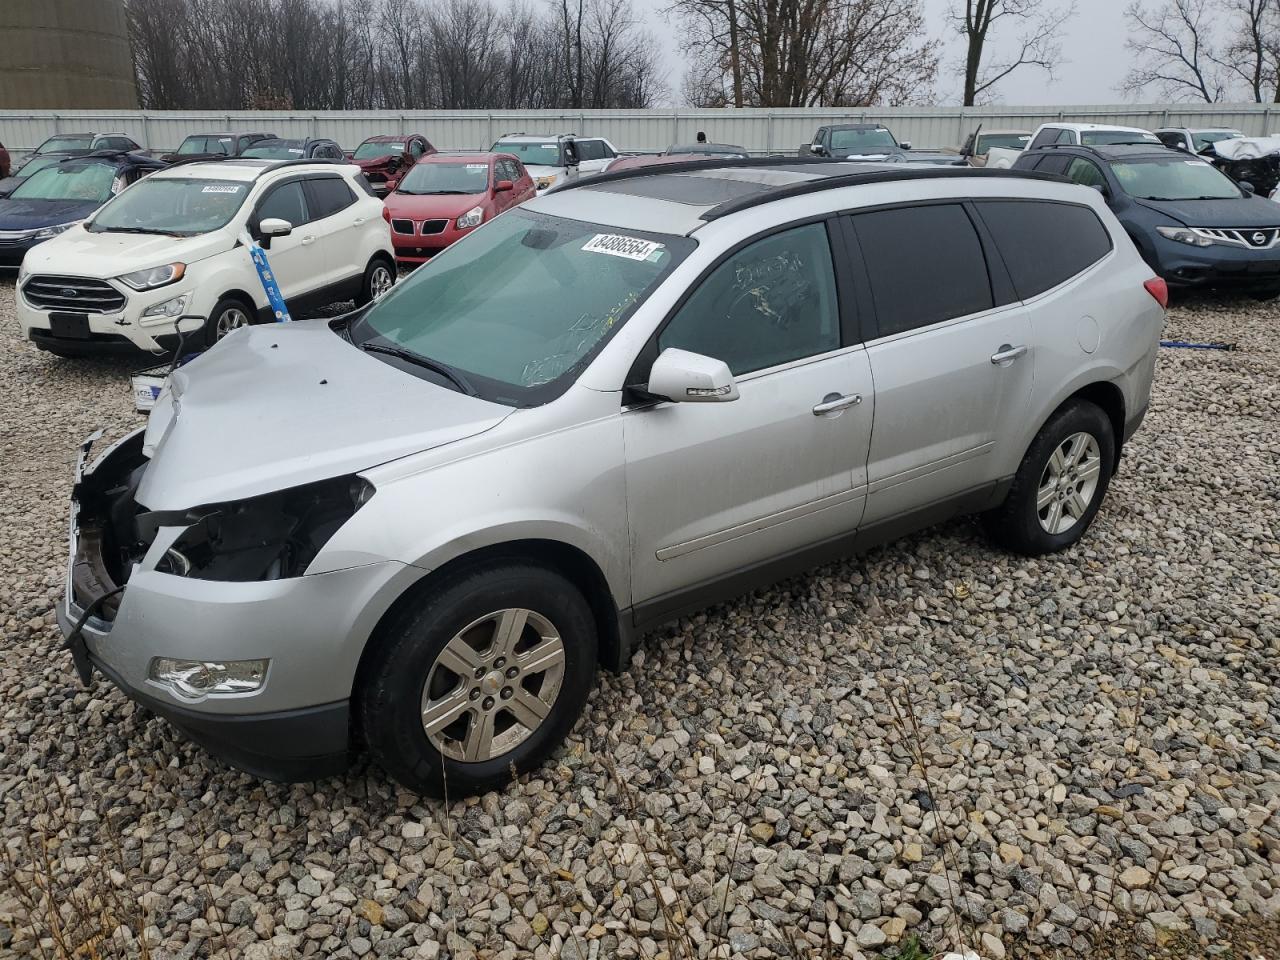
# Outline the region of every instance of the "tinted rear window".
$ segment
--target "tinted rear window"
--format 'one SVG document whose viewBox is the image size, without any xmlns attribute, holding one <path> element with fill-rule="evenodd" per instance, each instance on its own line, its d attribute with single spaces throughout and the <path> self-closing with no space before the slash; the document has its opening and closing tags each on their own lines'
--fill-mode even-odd
<svg viewBox="0 0 1280 960">
<path fill-rule="evenodd" d="M 1110 235 L 1093 211 L 1086 207 L 1072 204 L 1025 200 L 976 201 L 976 206 L 993 237 L 1009 272 L 1016 292 L 1021 299 L 1031 298 L 1077 275 L 1109 253 L 1112 247 Z"/>
<path fill-rule="evenodd" d="M 325 177 L 307 180 L 307 187 L 311 219 L 316 220 L 330 216 L 344 209 L 355 201 L 355 196 L 341 177 Z"/>
<path fill-rule="evenodd" d="M 886 336 L 992 308 L 993 298 L 985 258 L 977 232 L 964 209 L 956 204 L 937 204 L 861 213 L 852 217 L 869 275 L 877 314 L 879 336 Z"/>
</svg>

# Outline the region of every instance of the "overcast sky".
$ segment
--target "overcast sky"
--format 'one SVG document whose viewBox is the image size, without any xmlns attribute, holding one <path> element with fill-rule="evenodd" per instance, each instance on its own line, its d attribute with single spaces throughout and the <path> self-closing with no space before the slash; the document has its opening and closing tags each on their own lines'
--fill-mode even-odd
<svg viewBox="0 0 1280 960">
<path fill-rule="evenodd" d="M 1065 63 L 1057 70 L 1055 79 L 1049 79 L 1043 72 L 1031 67 L 1022 68 L 998 85 L 995 100 L 1010 105 L 1071 104 L 1100 104 L 1122 102 L 1124 98 L 1116 89 L 1126 73 L 1125 26 L 1122 0 L 1077 0 L 1077 12 L 1065 29 L 1062 40 Z M 944 41 L 944 60 L 935 92 L 937 104 L 960 104 L 961 82 L 955 71 L 963 49 L 945 14 L 955 0 L 923 0 L 926 16 L 926 28 L 930 36 Z M 675 22 L 667 23 L 662 13 L 669 0 L 636 0 L 639 8 L 646 11 L 649 28 L 657 35 L 666 52 L 673 103 L 683 104 L 681 85 L 685 69 Z M 997 51 L 1016 45 L 1016 33 L 996 39 Z"/>
</svg>

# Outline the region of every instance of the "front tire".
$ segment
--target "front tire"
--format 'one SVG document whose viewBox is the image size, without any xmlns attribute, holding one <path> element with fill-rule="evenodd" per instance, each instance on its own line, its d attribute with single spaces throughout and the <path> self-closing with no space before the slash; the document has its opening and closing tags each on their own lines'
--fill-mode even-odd
<svg viewBox="0 0 1280 960">
<path fill-rule="evenodd" d="M 516 773 L 541 765 L 567 735 L 585 706 L 595 671 L 598 638 L 591 609 L 579 590 L 559 574 L 531 565 L 515 563 L 463 573 L 439 586 L 396 618 L 362 669 L 357 691 L 357 713 L 369 751 L 378 764 L 405 787 L 421 793 L 455 798 L 502 787 Z"/>
<path fill-rule="evenodd" d="M 224 297 L 218 301 L 207 319 L 204 332 L 206 348 L 211 347 L 234 330 L 252 325 L 255 314 L 254 309 L 235 297 Z"/>
<path fill-rule="evenodd" d="M 1113 426 L 1106 413 L 1093 402 L 1077 399 L 1068 402 L 1051 417 L 1032 442 L 1014 478 L 1013 484 L 1003 504 L 985 516 L 985 525 L 993 541 L 1017 553 L 1033 556 L 1062 550 L 1080 540 L 1099 510 L 1113 472 L 1116 452 Z"/>
</svg>

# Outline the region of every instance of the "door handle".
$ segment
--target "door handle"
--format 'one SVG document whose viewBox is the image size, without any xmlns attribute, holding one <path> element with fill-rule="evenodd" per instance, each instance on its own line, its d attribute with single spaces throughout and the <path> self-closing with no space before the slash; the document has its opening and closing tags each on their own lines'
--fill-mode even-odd
<svg viewBox="0 0 1280 960">
<path fill-rule="evenodd" d="M 301 241 L 301 245 L 309 245 L 315 242 L 315 236 L 305 236 Z"/>
<path fill-rule="evenodd" d="M 1026 345 L 1013 346 L 1007 343 L 1001 345 L 997 352 L 991 355 L 990 362 L 994 365 L 1000 365 L 1007 364 L 1017 359 L 1026 354 L 1028 349 Z"/>
<path fill-rule="evenodd" d="M 841 395 L 837 393 L 830 393 L 819 403 L 812 408 L 812 413 L 816 416 L 821 416 L 825 414 L 843 410 L 861 403 L 862 398 L 860 394 Z"/>
</svg>

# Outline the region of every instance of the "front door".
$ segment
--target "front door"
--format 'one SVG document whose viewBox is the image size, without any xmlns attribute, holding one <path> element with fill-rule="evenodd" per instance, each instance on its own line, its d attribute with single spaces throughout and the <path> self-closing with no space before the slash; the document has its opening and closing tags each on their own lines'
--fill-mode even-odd
<svg viewBox="0 0 1280 960">
<path fill-rule="evenodd" d="M 724 403 L 661 403 L 627 410 L 623 416 L 635 604 L 659 599 L 854 530 L 862 514 L 865 495 L 865 467 L 874 398 L 867 355 L 860 345 L 845 344 L 826 225 L 818 223 L 790 229 L 750 243 L 712 271 L 657 336 L 656 351 L 674 347 L 722 359 L 734 373 L 741 397 Z"/>
<path fill-rule="evenodd" d="M 326 266 L 316 232 L 310 227 L 305 195 L 301 180 L 295 180 L 271 187 L 264 195 L 255 212 L 257 222 L 270 218 L 279 218 L 292 223 L 293 231 L 287 236 L 274 238 L 266 257 L 286 300 L 315 290 L 326 282 Z"/>
</svg>

